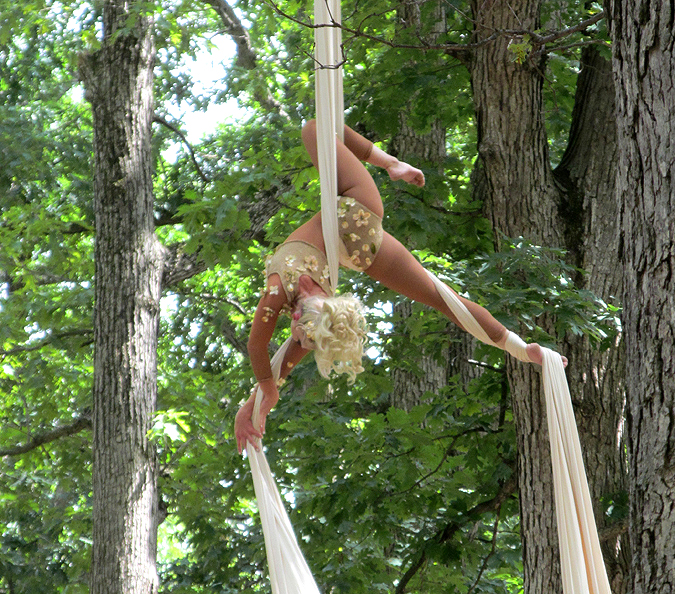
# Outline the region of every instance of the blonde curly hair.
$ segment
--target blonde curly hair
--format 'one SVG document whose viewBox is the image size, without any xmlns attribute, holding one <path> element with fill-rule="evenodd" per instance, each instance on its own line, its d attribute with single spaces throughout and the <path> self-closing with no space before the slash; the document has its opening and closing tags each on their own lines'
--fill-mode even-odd
<svg viewBox="0 0 675 594">
<path fill-rule="evenodd" d="M 301 302 L 302 312 L 297 324 L 314 343 L 314 354 L 318 369 L 322 376 L 329 378 L 331 371 L 349 376 L 349 382 L 353 383 L 357 374 L 363 372 L 362 359 L 367 330 L 367 326 L 363 313 L 363 307 L 359 300 L 350 294 L 330 297 L 311 296 Z"/>
</svg>

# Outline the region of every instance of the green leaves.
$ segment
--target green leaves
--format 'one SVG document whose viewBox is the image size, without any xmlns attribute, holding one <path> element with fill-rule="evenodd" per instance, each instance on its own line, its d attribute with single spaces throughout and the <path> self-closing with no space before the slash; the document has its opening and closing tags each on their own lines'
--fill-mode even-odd
<svg viewBox="0 0 675 594">
<path fill-rule="evenodd" d="M 248 30 L 258 61 L 254 71 L 242 70 L 210 40 L 223 24 L 207 5 L 181 2 L 167 6 L 146 5 L 125 24 L 132 31 L 137 17 L 154 10 L 159 61 L 156 67 L 157 113 L 170 114 L 175 103 L 202 109 L 232 100 L 241 108 L 225 122 L 213 121 L 209 135 L 191 145 L 199 171 L 182 140 L 174 158 L 167 156 L 179 137 L 162 124 L 153 128 L 157 238 L 204 263 L 207 269 L 176 284 L 163 296 L 159 343 L 158 412 L 151 436 L 159 451 L 161 511 L 168 516 L 160 528 L 162 589 L 168 593 L 260 591 L 268 589 L 262 537 L 247 461 L 236 454 L 233 418 L 252 386 L 246 350 L 249 325 L 263 282 L 263 255 L 319 210 L 318 181 L 299 139 L 302 122 L 314 116 L 312 32 L 277 14 L 270 6 L 241 2 L 235 8 Z M 508 492 L 502 504 L 481 512 L 512 480 L 516 445 L 502 367 L 503 353 L 487 347 L 475 351 L 484 371 L 467 384 L 456 377 L 408 412 L 390 406 L 393 372 L 398 369 L 422 373 L 421 352 L 440 358 L 448 336 L 446 319 L 417 305 L 403 337 L 391 333 L 391 303 L 399 298 L 364 276 L 343 273 L 344 288 L 359 294 L 368 308 L 373 334 L 365 371 L 351 387 L 342 379 L 320 380 L 310 356 L 294 372 L 269 420 L 264 445 L 304 550 L 324 592 L 391 591 L 415 561 L 424 558 L 423 570 L 405 587 L 407 592 L 453 591 L 516 592 L 521 591 L 517 496 Z M 92 374 L 94 243 L 91 113 L 75 76 L 78 54 L 99 47 L 98 9 L 77 3 L 4 5 L 0 28 L 0 246 L 0 449 L 22 445 L 89 414 Z M 412 133 L 428 132 L 437 120 L 446 129 L 446 160 L 432 166 L 420 161 L 428 182 L 423 190 L 403 187 L 374 172 L 386 204 L 386 226 L 452 285 L 485 305 L 511 328 L 521 319 L 538 341 L 541 318 L 555 317 L 558 332 L 588 333 L 601 349 L 617 330 L 618 308 L 574 287 L 581 272 L 563 264 L 564 254 L 514 239 L 501 254 L 491 254 L 490 227 L 471 198 L 469 177 L 477 146 L 469 73 L 448 55 L 387 45 L 393 42 L 417 44 L 435 22 L 423 3 L 421 27 L 404 30 L 395 6 L 378 0 L 365 5 L 342 3 L 348 25 L 374 37 L 345 36 L 347 121 L 383 144 L 399 129 L 401 110 Z M 91 539 L 90 431 L 86 429 L 2 460 L 0 590 L 11 575 L 14 592 L 78 594 L 86 589 Z M 558 57 L 550 61 L 549 107 L 557 101 L 558 111 L 546 113 L 555 154 L 563 151 L 573 100 L 574 60 Z M 195 94 L 192 58 L 203 60 L 204 47 L 228 66 L 227 75 L 213 94 Z M 438 43 L 468 41 L 467 6 L 446 4 L 446 24 Z M 306 3 L 291 2 L 279 7 L 301 21 L 309 19 Z M 609 516 L 623 513 L 620 494 L 606 502 Z M 272 349 L 288 334 L 287 321 L 281 321 Z"/>
<path fill-rule="evenodd" d="M 513 55 L 513 61 L 520 65 L 524 64 L 533 48 L 530 35 L 529 34 L 525 34 L 517 38 L 513 38 L 508 45 L 508 49 Z"/>
<path fill-rule="evenodd" d="M 455 278 L 474 298 L 479 300 L 506 325 L 513 328 L 514 320 L 518 319 L 526 326 L 528 335 L 534 340 L 548 342 L 537 320 L 546 318 L 555 320 L 556 334 L 562 337 L 566 332 L 588 335 L 601 348 L 605 348 L 621 329 L 618 305 L 606 303 L 589 291 L 577 288 L 577 280 L 584 272 L 565 263 L 563 251 L 534 245 L 522 238 L 514 240 L 504 239 L 502 252 L 474 257 L 463 266 L 464 283 Z"/>
</svg>

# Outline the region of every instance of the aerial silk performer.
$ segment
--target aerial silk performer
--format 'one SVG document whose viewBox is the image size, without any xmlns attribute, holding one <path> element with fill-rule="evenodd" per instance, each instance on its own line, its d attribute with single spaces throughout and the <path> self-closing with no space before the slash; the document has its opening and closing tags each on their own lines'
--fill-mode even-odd
<svg viewBox="0 0 675 594">
<path fill-rule="evenodd" d="M 264 534 L 273 594 L 313 594 L 319 591 L 302 554 L 265 457 L 261 443 L 267 415 L 279 399 L 279 384 L 306 354 L 313 352 L 319 372 L 327 378 L 333 373 L 347 374 L 351 382 L 361 371 L 366 326 L 362 305 L 352 294 L 336 295 L 338 264 L 362 272 L 396 292 L 436 309 L 482 342 L 503 349 L 521 361 L 542 365 L 550 436 L 564 594 L 611 594 L 599 544 L 565 372 L 566 358 L 535 343 L 528 344 L 496 320 L 486 309 L 461 296 L 431 273 L 398 241 L 382 228 L 383 203 L 376 185 L 363 163 L 383 168 L 392 180 L 424 186 L 424 172 L 391 156 L 343 124 L 339 26 L 339 4 L 334 0 L 315 0 L 315 26 L 315 33 L 317 48 L 317 118 L 303 126 L 302 140 L 313 163 L 320 173 L 322 211 L 289 235 L 265 263 L 266 286 L 255 313 L 247 348 L 258 385 L 236 415 L 235 434 L 240 453 L 245 447 L 250 463 Z M 281 314 L 291 316 L 291 335 L 270 361 L 268 347 Z"/>
</svg>

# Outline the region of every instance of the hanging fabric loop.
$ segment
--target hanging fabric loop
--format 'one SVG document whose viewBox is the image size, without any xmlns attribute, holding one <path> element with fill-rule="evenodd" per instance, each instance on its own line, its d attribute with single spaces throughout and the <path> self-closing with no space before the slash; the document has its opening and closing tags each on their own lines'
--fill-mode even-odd
<svg viewBox="0 0 675 594">
<path fill-rule="evenodd" d="M 338 242 L 337 197 L 338 191 L 336 137 L 342 139 L 344 127 L 343 74 L 341 47 L 341 12 L 339 0 L 315 0 L 314 6 L 315 42 L 315 80 L 317 143 L 321 196 L 322 228 L 329 271 L 330 284 L 334 294 L 337 288 L 339 264 Z"/>
<path fill-rule="evenodd" d="M 289 518 L 262 448 L 262 441 L 258 440 L 258 451 L 249 441 L 246 446 L 247 456 L 250 464 L 263 532 L 270 576 L 272 594 L 320 594 L 318 588 L 296 538 Z M 273 377 L 277 380 L 280 376 L 281 364 L 292 341 L 290 337 L 275 354 L 271 361 Z M 257 388 L 252 421 L 255 427 L 260 427 L 260 407 L 263 397 L 262 389 Z"/>
</svg>

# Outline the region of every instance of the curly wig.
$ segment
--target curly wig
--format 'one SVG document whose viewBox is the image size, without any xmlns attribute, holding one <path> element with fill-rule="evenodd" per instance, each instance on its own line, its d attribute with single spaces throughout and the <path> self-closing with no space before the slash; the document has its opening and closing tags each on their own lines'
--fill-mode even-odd
<svg viewBox="0 0 675 594">
<path fill-rule="evenodd" d="M 305 331 L 308 338 L 314 342 L 314 353 L 318 369 L 322 376 L 328 378 L 332 370 L 338 374 L 347 373 L 352 384 L 357 374 L 363 371 L 362 360 L 367 331 L 367 326 L 360 301 L 350 293 L 338 296 L 325 298 L 316 296 L 306 298 L 301 302 L 302 312 L 297 324 Z"/>
</svg>

